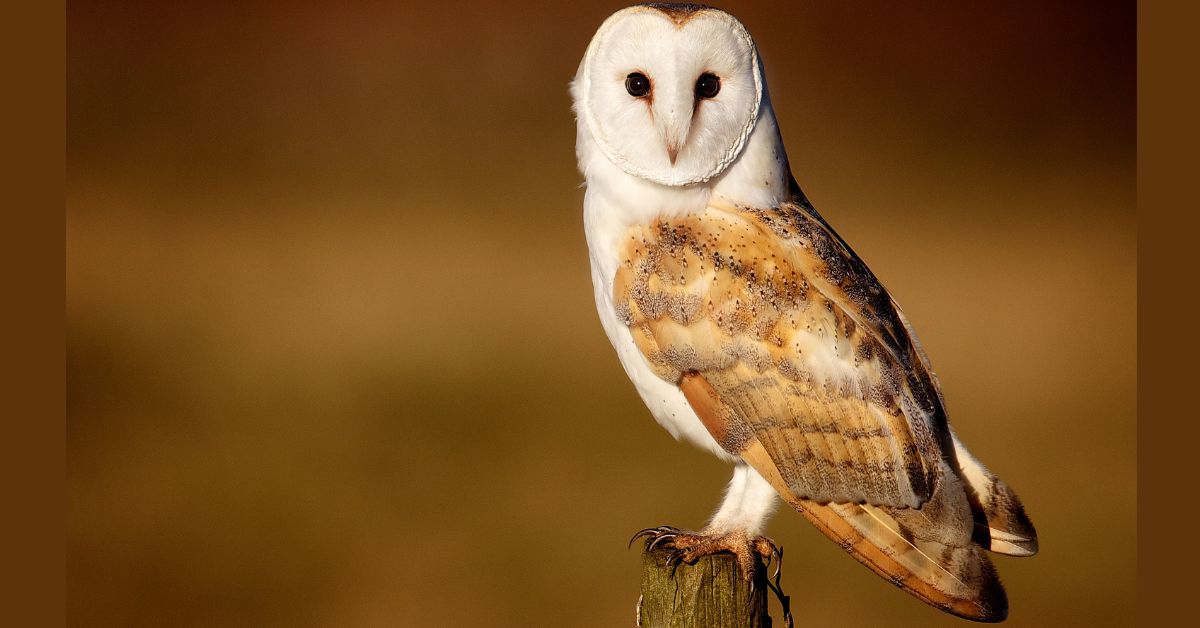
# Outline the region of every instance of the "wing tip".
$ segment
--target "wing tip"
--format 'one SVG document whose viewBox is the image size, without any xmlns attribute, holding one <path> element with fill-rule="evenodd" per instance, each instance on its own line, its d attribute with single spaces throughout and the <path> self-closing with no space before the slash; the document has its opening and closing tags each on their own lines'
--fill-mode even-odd
<svg viewBox="0 0 1200 628">
<path fill-rule="evenodd" d="M 822 506 L 809 502 L 791 499 L 790 504 L 799 511 L 813 524 L 868 568 L 920 600 L 946 613 L 968 620 L 985 623 L 997 623 L 1005 620 L 1008 613 L 1007 595 L 994 566 L 980 546 L 972 544 L 958 548 L 960 564 L 972 566 L 960 572 L 955 586 L 940 586 L 921 575 L 925 570 L 914 570 L 897 563 L 893 552 L 884 550 L 889 541 L 883 538 L 868 539 L 863 530 L 858 532 L 842 512 L 844 506 Z M 859 506 L 869 515 L 867 508 Z M 886 527 L 878 531 L 885 533 Z"/>
<path fill-rule="evenodd" d="M 952 613 L 966 619 L 983 623 L 998 623 L 1004 621 L 1008 615 L 1008 605 L 1007 594 L 991 561 L 983 554 L 977 550 L 981 567 L 981 571 L 977 590 L 974 597 L 970 600 L 970 611 L 964 614 Z"/>
<path fill-rule="evenodd" d="M 954 594 L 928 586 L 903 587 L 911 594 L 937 609 L 960 618 L 981 623 L 1000 623 L 1008 617 L 1008 604 L 1007 593 L 1000 580 L 994 566 L 980 548 L 976 547 L 971 550 L 972 560 L 979 568 L 979 572 L 964 584 L 967 590 L 961 590 Z"/>
</svg>

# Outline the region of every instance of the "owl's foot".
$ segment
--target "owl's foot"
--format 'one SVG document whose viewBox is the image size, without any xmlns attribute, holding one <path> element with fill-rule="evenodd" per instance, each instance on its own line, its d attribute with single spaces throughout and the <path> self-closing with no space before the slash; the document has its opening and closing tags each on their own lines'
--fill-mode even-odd
<svg viewBox="0 0 1200 628">
<path fill-rule="evenodd" d="M 701 557 L 722 552 L 729 552 L 736 556 L 743 578 L 748 581 L 754 581 L 755 565 L 760 556 L 767 565 L 773 557 L 781 557 L 781 552 L 773 541 L 763 536 L 751 536 L 743 530 L 688 532 L 667 525 L 639 531 L 631 540 L 630 544 L 639 538 L 647 537 L 646 550 L 652 550 L 659 546 L 673 550 L 667 562 L 672 565 L 680 563 L 694 564 Z"/>
</svg>

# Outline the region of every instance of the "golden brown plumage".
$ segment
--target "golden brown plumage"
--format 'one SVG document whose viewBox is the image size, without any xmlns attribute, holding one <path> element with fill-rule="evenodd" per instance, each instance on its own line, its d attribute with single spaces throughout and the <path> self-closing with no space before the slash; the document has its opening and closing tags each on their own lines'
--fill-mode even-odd
<svg viewBox="0 0 1200 628">
<path fill-rule="evenodd" d="M 994 493 L 987 487 L 973 489 L 965 485 L 935 379 L 895 303 L 869 270 L 800 196 L 796 201 L 769 210 L 712 204 L 703 212 L 659 220 L 629 229 L 612 287 L 617 317 L 628 326 L 638 347 L 658 376 L 678 384 L 705 426 L 725 450 L 744 459 L 816 527 L 873 570 L 930 604 L 972 620 L 997 621 L 1005 617 L 1006 597 L 991 564 L 974 538 L 977 518 L 1036 549 L 1035 536 L 1014 495 L 1004 486 L 1005 512 L 1018 511 L 1021 525 L 983 512 Z"/>
<path fill-rule="evenodd" d="M 690 5 L 656 4 L 631 7 L 609 16 L 594 35 L 571 87 L 577 119 L 576 157 L 587 182 L 583 216 L 600 321 L 631 381 L 654 418 L 672 434 L 735 464 L 723 502 L 702 530 L 692 533 L 665 526 L 642 531 L 686 561 L 718 551 L 735 552 L 748 578 L 756 558 L 773 545 L 760 535 L 779 495 L 864 564 L 926 602 L 970 619 L 996 621 L 1007 614 L 1004 593 L 984 550 L 1027 556 L 1037 551 L 1036 535 L 1015 494 L 969 454 L 951 431 L 935 376 L 901 311 L 866 266 L 808 204 L 793 180 L 756 45 L 743 24 L 721 10 Z"/>
</svg>

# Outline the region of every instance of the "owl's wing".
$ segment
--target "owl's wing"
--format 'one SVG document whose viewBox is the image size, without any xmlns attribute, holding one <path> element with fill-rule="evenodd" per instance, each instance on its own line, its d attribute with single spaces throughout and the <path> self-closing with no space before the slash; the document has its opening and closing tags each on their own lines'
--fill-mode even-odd
<svg viewBox="0 0 1200 628">
<path fill-rule="evenodd" d="M 862 263 L 801 208 L 791 205 L 768 211 L 710 208 L 704 215 L 647 225 L 630 234 L 622 266 L 615 276 L 614 295 L 619 315 L 629 326 L 640 349 L 660 376 L 676 383 L 698 375 L 728 415 L 709 427 L 726 450 L 739 453 L 751 439 L 759 441 L 776 465 L 791 494 L 803 500 L 916 508 L 930 499 L 946 432 L 938 398 L 886 293 Z"/>
<path fill-rule="evenodd" d="M 888 293 L 842 240 L 808 207 L 792 204 L 766 210 L 715 206 L 700 215 L 666 219 L 631 230 L 614 283 L 614 305 L 646 359 L 659 376 L 678 384 L 714 438 L 728 451 L 744 458 L 796 509 L 867 566 L 930 604 L 971 619 L 996 620 L 1004 616 L 1007 602 L 990 563 L 972 541 L 973 513 L 957 471 L 951 466 L 953 446 L 935 384 Z"/>
</svg>

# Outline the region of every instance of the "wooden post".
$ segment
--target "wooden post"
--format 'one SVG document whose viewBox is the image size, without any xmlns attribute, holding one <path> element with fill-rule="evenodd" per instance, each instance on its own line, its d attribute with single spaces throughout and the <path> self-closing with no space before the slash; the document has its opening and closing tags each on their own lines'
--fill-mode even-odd
<svg viewBox="0 0 1200 628">
<path fill-rule="evenodd" d="M 770 628 L 771 622 L 767 609 L 768 581 L 765 564 L 756 560 L 753 583 L 743 580 L 735 557 L 727 552 L 702 557 L 693 565 L 678 563 L 672 566 L 667 564 L 671 550 L 660 547 L 643 551 L 642 596 L 638 611 L 639 627 L 647 628 Z"/>
</svg>

